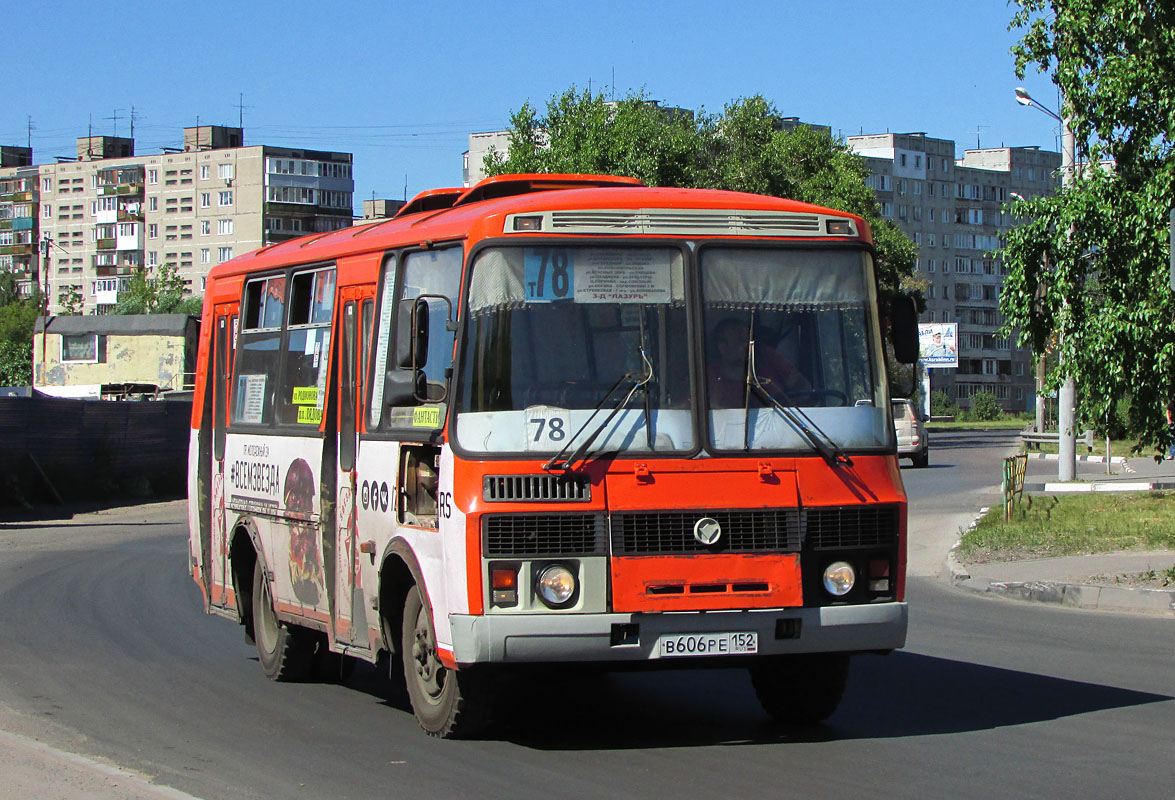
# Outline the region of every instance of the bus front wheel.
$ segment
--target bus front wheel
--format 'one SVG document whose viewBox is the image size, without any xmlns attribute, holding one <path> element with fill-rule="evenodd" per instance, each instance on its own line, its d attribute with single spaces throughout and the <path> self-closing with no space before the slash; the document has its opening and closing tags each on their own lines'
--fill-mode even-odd
<svg viewBox="0 0 1175 800">
<path fill-rule="evenodd" d="M 450 670 L 440 662 L 436 648 L 436 638 L 429 610 L 424 603 L 420 588 L 415 585 L 408 591 L 404 605 L 401 642 L 404 671 L 409 698 L 418 723 L 430 735 L 445 738 L 464 738 L 479 732 L 488 722 L 488 696 L 477 673 L 471 670 Z"/>
<path fill-rule="evenodd" d="M 849 654 L 827 653 L 799 655 L 767 660 L 749 668 L 750 678 L 757 697 L 765 711 L 778 722 L 789 725 L 811 725 L 824 720 L 834 712 L 840 703 L 847 680 L 850 660 Z"/>
<path fill-rule="evenodd" d="M 295 681 L 304 679 L 310 674 L 314 653 L 314 641 L 309 632 L 279 622 L 274 609 L 271 589 L 259 558 L 254 569 L 252 598 L 253 632 L 261 666 L 265 675 L 275 681 Z"/>
</svg>

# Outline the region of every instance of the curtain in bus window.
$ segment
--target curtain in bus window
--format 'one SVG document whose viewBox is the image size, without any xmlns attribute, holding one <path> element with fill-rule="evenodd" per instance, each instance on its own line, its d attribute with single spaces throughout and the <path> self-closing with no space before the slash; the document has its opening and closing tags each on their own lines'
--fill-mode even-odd
<svg viewBox="0 0 1175 800">
<path fill-rule="evenodd" d="M 772 400 L 785 407 L 799 408 L 836 442 L 847 447 L 882 447 L 888 438 L 884 415 L 885 380 L 871 310 L 874 302 L 865 255 L 856 250 L 768 248 L 706 248 L 701 251 L 704 351 L 711 446 L 717 449 L 804 449 L 808 447 L 798 425 L 772 407 Z M 759 385 L 748 393 L 748 355 L 754 354 L 754 375 Z"/>
<path fill-rule="evenodd" d="M 236 354 L 233 360 L 233 379 L 230 392 L 231 400 L 230 424 L 261 425 L 272 421 L 277 376 L 280 364 L 278 356 L 285 303 L 286 280 L 284 275 L 250 280 L 246 285 Z"/>
</svg>

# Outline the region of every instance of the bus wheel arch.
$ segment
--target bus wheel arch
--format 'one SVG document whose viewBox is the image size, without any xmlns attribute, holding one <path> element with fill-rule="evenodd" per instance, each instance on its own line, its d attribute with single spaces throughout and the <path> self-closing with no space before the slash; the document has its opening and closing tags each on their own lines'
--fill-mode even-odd
<svg viewBox="0 0 1175 800">
<path fill-rule="evenodd" d="M 260 550 L 257 545 L 257 532 L 249 519 L 240 519 L 234 527 L 229 546 L 229 562 L 231 566 L 231 575 L 239 620 L 245 628 L 246 642 L 254 645 L 253 608 L 252 600 L 254 571 L 259 558 Z"/>
<path fill-rule="evenodd" d="M 417 561 L 408 544 L 403 539 L 394 539 L 386 546 L 379 571 L 379 611 L 382 641 L 384 646 L 394 662 L 398 660 L 400 653 L 400 635 L 402 628 L 402 618 L 405 599 L 412 585 L 423 585 L 422 574 Z"/>
</svg>

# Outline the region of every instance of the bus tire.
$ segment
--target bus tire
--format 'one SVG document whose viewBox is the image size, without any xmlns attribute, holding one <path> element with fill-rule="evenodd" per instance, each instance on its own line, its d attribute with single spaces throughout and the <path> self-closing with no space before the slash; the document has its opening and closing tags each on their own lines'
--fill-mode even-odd
<svg viewBox="0 0 1175 800">
<path fill-rule="evenodd" d="M 471 670 L 450 670 L 443 665 L 437 655 L 435 633 L 429 610 L 424 603 L 419 585 L 413 585 L 406 595 L 402 619 L 401 649 L 408 696 L 415 716 L 422 729 L 429 735 L 444 738 L 467 738 L 482 730 L 488 722 L 488 696 L 478 674 Z"/>
<path fill-rule="evenodd" d="M 749 668 L 750 677 L 756 695 L 765 711 L 777 721 L 787 725 L 812 725 L 824 720 L 834 712 L 840 703 L 847 681 L 850 658 L 849 654 L 831 653 L 818 653 L 793 656 L 766 660 Z"/>
<path fill-rule="evenodd" d="M 313 665 L 314 641 L 308 632 L 281 622 L 276 617 L 270 587 L 259 559 L 254 569 L 252 598 L 253 630 L 261 666 L 265 675 L 273 681 L 298 681 L 307 678 Z"/>
</svg>

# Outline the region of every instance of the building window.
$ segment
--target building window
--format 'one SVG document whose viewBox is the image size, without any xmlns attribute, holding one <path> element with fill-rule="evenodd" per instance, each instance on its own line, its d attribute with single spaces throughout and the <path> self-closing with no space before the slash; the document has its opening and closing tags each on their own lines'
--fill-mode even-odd
<svg viewBox="0 0 1175 800">
<path fill-rule="evenodd" d="M 219 191 L 219 196 L 218 201 L 220 206 L 227 206 L 233 204 L 233 192 L 230 190 Z"/>
<path fill-rule="evenodd" d="M 147 172 L 149 184 L 157 184 L 159 179 L 158 170 L 156 169 L 149 169 Z"/>
<path fill-rule="evenodd" d="M 148 210 L 153 211 L 158 211 L 158 196 L 153 196 L 148 199 Z"/>
<path fill-rule="evenodd" d="M 233 223 L 233 219 L 222 219 L 218 220 L 218 234 L 223 235 L 232 234 L 234 225 Z"/>
<path fill-rule="evenodd" d="M 207 208 L 211 206 L 211 192 L 201 192 L 200 195 L 200 208 Z"/>
<path fill-rule="evenodd" d="M 209 165 L 205 164 L 200 166 L 200 180 L 207 180 L 210 174 Z"/>
<path fill-rule="evenodd" d="M 148 224 L 148 238 L 153 239 L 158 238 L 158 224 Z"/>
<path fill-rule="evenodd" d="M 222 263 L 229 260 L 233 257 L 233 247 L 222 247 L 224 246 L 218 248 L 218 263 Z"/>
<path fill-rule="evenodd" d="M 231 180 L 234 176 L 234 165 L 231 163 L 223 163 L 218 165 L 218 177 L 221 179 Z"/>
<path fill-rule="evenodd" d="M 206 219 L 201 221 L 200 226 L 200 235 L 210 235 L 211 231 L 211 221 Z"/>
<path fill-rule="evenodd" d="M 200 253 L 200 263 L 204 264 L 211 263 L 211 256 L 209 248 L 201 248 Z"/>
<path fill-rule="evenodd" d="M 147 255 L 147 265 L 153 267 L 158 265 L 158 251 L 149 251 Z"/>
<path fill-rule="evenodd" d="M 94 334 L 63 334 L 61 342 L 61 362 L 87 363 L 98 363 L 98 336 Z"/>
<path fill-rule="evenodd" d="M 44 204 L 42 207 L 42 219 L 50 219 L 52 212 L 52 208 L 50 204 Z"/>
</svg>

